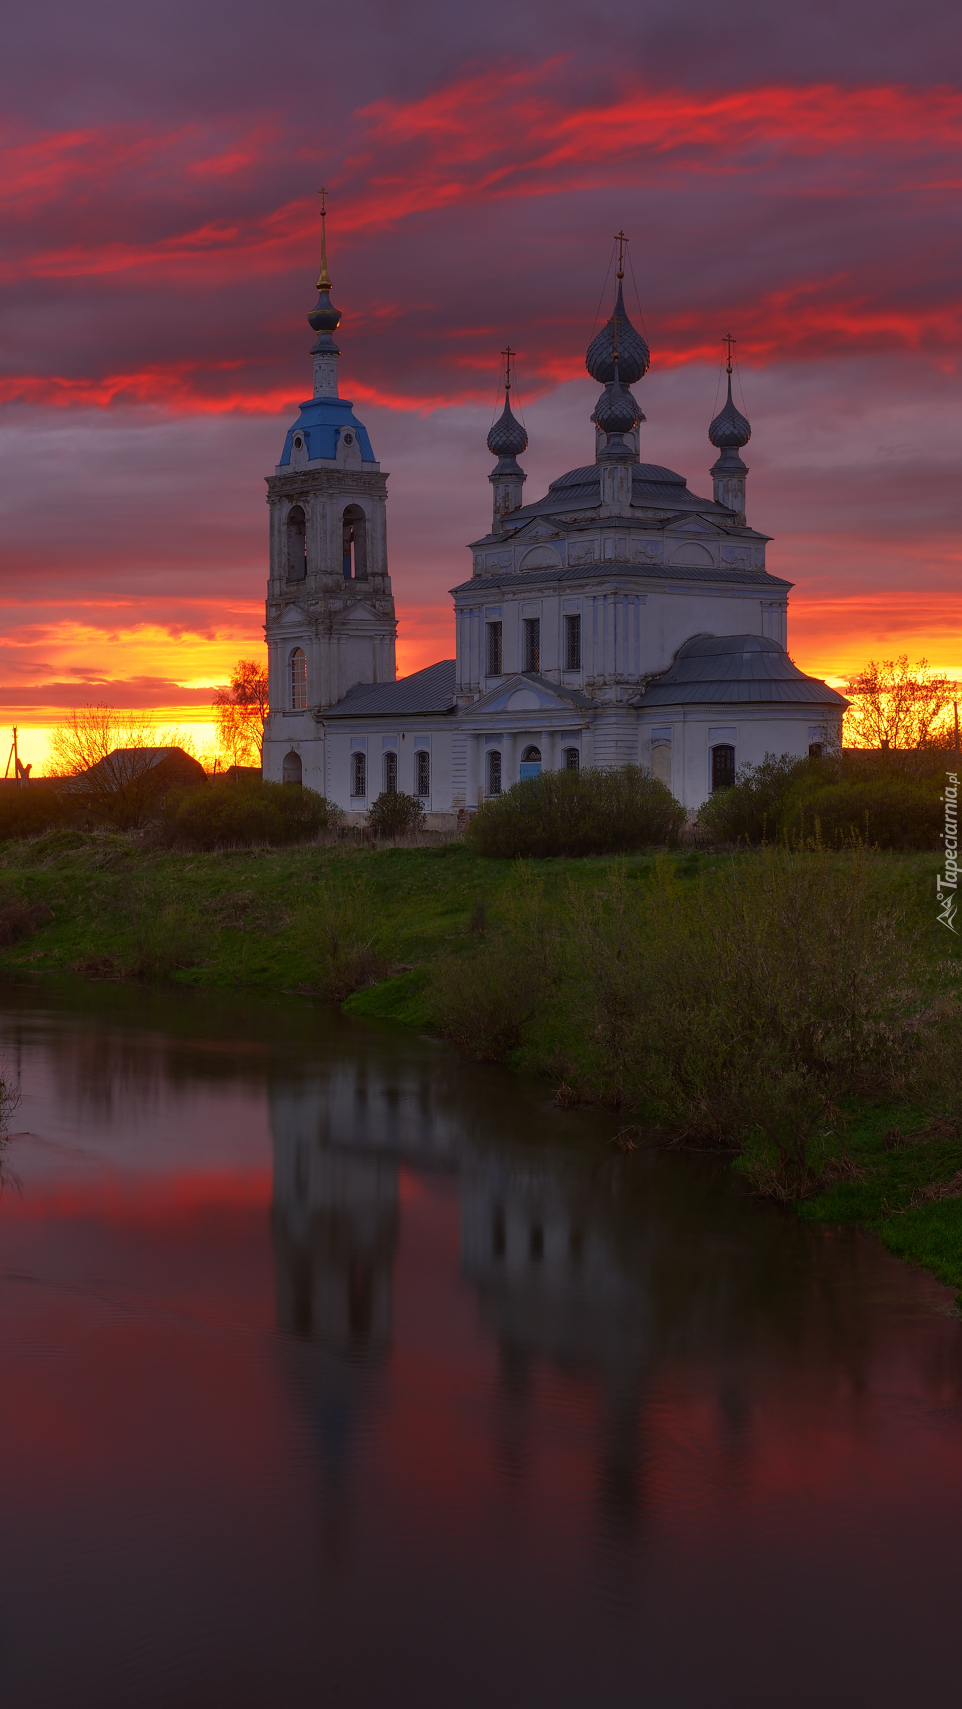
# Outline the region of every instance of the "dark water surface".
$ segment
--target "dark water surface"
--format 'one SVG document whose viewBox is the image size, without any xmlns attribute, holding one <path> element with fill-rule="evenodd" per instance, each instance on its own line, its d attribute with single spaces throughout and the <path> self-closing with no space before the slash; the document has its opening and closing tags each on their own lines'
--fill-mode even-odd
<svg viewBox="0 0 962 1709">
<path fill-rule="evenodd" d="M 891 1260 L 872 1239 L 817 1229 L 750 1200 L 714 1160 L 616 1151 L 610 1117 L 551 1109 L 544 1088 L 459 1063 L 445 1048 L 400 1032 L 372 1030 L 299 1002 L 235 1002 L 207 994 L 157 995 L 108 986 L 0 991 L 0 1060 L 23 1079 L 5 1166 L 21 1179 L 0 1198 L 0 1477 L 0 1700 L 6 1709 L 389 1709 L 468 1709 L 899 1706 L 958 1701 L 962 1495 L 962 1333 L 945 1290 Z"/>
</svg>

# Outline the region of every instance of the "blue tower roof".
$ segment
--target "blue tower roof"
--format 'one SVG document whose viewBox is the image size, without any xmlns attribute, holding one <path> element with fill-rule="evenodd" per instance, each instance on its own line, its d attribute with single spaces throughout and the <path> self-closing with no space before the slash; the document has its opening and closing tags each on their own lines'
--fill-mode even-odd
<svg viewBox="0 0 962 1709">
<path fill-rule="evenodd" d="M 355 418 L 351 400 L 333 396 L 320 396 L 309 399 L 300 405 L 300 414 L 288 431 L 278 467 L 290 464 L 293 441 L 296 434 L 303 435 L 310 460 L 335 460 L 339 438 L 343 432 L 350 430 L 355 432 L 363 463 L 372 463 L 376 461 L 366 428 Z"/>
</svg>

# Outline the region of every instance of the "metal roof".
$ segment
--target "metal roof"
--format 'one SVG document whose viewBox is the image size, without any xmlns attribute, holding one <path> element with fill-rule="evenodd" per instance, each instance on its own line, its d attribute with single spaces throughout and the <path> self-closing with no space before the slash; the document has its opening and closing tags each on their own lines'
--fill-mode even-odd
<svg viewBox="0 0 962 1709">
<path fill-rule="evenodd" d="M 483 592 L 497 588 L 508 588 L 512 591 L 546 583 L 566 581 L 641 579 L 667 580 L 676 583 L 702 582 L 761 586 L 775 591 L 791 588 L 792 584 L 761 569 L 676 566 L 632 563 L 606 558 L 584 566 L 573 567 L 543 568 L 534 571 L 518 572 L 506 569 L 492 575 L 474 577 L 448 591 L 453 595 L 471 592 Z"/>
<path fill-rule="evenodd" d="M 637 508 L 667 508 L 677 512 L 689 510 L 701 511 L 731 524 L 734 520 L 733 513 L 711 499 L 701 498 L 690 492 L 684 477 L 662 466 L 638 462 L 632 466 L 632 505 Z M 595 463 L 568 472 L 551 483 L 544 498 L 522 506 L 504 519 L 506 532 L 537 515 L 569 513 L 573 510 L 596 509 L 601 503 L 601 465 Z"/>
<path fill-rule="evenodd" d="M 355 685 L 340 701 L 320 714 L 323 719 L 375 715 L 439 714 L 453 711 L 455 703 L 456 660 L 443 660 L 394 682 Z"/>
<path fill-rule="evenodd" d="M 820 703 L 844 708 L 848 703 L 843 696 L 819 679 L 810 678 L 796 667 L 784 649 L 775 641 L 757 634 L 696 638 L 682 645 L 670 669 L 643 691 L 637 702 L 643 712 L 653 706 L 686 705 L 705 703 Z"/>
</svg>

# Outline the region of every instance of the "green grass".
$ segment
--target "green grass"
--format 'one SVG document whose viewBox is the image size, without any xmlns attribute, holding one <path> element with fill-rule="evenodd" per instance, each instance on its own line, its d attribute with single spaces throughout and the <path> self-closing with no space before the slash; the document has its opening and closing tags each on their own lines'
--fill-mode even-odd
<svg viewBox="0 0 962 1709">
<path fill-rule="evenodd" d="M 931 1122 L 924 1111 L 885 1103 L 868 1109 L 854 1105 L 847 1112 L 850 1124 L 846 1135 L 848 1152 L 864 1179 L 841 1182 L 799 1207 L 805 1217 L 840 1224 L 856 1224 L 872 1229 L 892 1253 L 931 1272 L 962 1294 L 962 1198 L 920 1199 L 935 1184 L 950 1182 L 962 1168 L 962 1124 Z"/>
<path fill-rule="evenodd" d="M 753 861 L 753 853 L 714 855 L 700 852 L 589 859 L 500 860 L 480 857 L 460 842 L 419 848 L 319 846 L 184 853 L 146 849 L 133 837 L 54 830 L 31 842 L 0 843 L 0 902 L 47 903 L 53 917 L 27 940 L 0 949 L 0 971 L 8 976 L 78 972 L 106 978 L 143 977 L 224 989 L 246 988 L 271 993 L 324 991 L 323 933 L 332 910 L 353 908 L 374 941 L 384 976 L 348 998 L 344 1006 L 352 1015 L 424 1029 L 431 1025 L 431 982 L 441 959 L 472 958 L 497 935 L 525 886 L 538 890 L 540 904 L 562 933 L 575 901 L 603 891 L 615 866 L 632 885 L 657 882 L 658 863 L 669 861 L 680 880 L 698 886 L 726 862 Z M 803 1216 L 872 1228 L 892 1252 L 962 1291 L 962 1199 L 912 1201 L 914 1196 L 962 1171 L 962 1126 L 924 1133 L 931 1111 L 865 1103 L 848 1108 L 844 1145 L 862 1179 L 845 1181 L 799 1207 Z M 955 941 L 934 925 L 934 857 L 920 854 L 874 855 L 877 879 L 930 941 L 933 971 L 960 952 Z M 562 1056 L 566 1018 L 556 1010 L 546 1016 L 542 1036 L 514 1059 L 549 1073 L 556 1041 Z"/>
</svg>

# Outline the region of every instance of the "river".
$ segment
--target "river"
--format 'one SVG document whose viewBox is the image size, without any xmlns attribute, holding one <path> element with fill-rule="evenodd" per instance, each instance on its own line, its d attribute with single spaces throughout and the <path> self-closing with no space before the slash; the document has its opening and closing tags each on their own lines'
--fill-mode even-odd
<svg viewBox="0 0 962 1709">
<path fill-rule="evenodd" d="M 5 1709 L 571 1709 L 780 1709 L 949 1702 L 958 1688 L 957 1598 L 962 1560 L 962 1330 L 947 1290 L 889 1257 L 870 1236 L 817 1227 L 751 1199 L 720 1159 L 619 1149 L 611 1114 L 554 1109 L 546 1087 L 462 1062 L 442 1044 L 365 1025 L 299 999 L 258 1000 L 97 984 L 0 989 L 0 1062 L 23 1089 L 2 1164 L 0 1326 L 0 1697 Z"/>
</svg>

